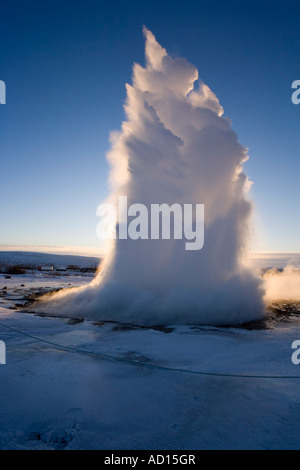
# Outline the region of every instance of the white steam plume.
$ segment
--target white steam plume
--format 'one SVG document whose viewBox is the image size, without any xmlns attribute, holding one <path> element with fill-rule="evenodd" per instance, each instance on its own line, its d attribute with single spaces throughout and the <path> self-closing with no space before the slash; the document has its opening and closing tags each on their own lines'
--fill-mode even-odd
<svg viewBox="0 0 300 470">
<path fill-rule="evenodd" d="M 214 93 L 204 84 L 198 81 L 198 70 L 184 59 L 172 59 L 156 40 L 152 33 L 145 28 L 146 46 L 146 66 L 135 65 L 133 72 L 133 85 L 127 85 L 127 100 L 125 106 L 127 121 L 123 123 L 121 132 L 111 134 L 112 148 L 107 157 L 111 166 L 110 181 L 112 189 L 108 202 L 116 202 L 120 195 L 127 195 L 129 204 L 140 203 L 148 207 L 152 204 L 205 204 L 205 245 L 202 251 L 185 251 L 183 240 L 119 240 L 113 243 L 99 275 L 90 286 L 57 294 L 38 309 L 66 315 L 77 315 L 96 320 L 112 320 L 144 325 L 163 324 L 204 324 L 208 325 L 235 324 L 262 318 L 264 309 L 261 282 L 241 261 L 248 238 L 248 227 L 253 205 L 245 198 L 250 185 L 242 167 L 247 158 L 247 150 L 241 146 L 229 120 L 223 117 L 223 109 Z"/>
</svg>

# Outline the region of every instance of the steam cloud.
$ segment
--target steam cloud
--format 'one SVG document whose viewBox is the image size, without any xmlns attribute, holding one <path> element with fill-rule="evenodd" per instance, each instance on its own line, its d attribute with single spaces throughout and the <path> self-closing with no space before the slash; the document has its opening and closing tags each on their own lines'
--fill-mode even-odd
<svg viewBox="0 0 300 470">
<path fill-rule="evenodd" d="M 72 316 L 76 315 L 95 320 L 111 320 L 143 325 L 166 324 L 193 324 L 214 325 L 237 324 L 262 318 L 264 310 L 262 282 L 242 261 L 248 239 L 248 228 L 252 207 L 246 196 L 250 184 L 241 166 L 248 159 L 247 150 L 241 146 L 229 120 L 223 117 L 223 109 L 214 93 L 205 84 L 198 81 L 198 70 L 184 59 L 172 59 L 145 27 L 146 47 L 146 66 L 135 65 L 133 71 L 133 85 L 127 85 L 127 100 L 125 106 L 127 118 L 120 132 L 114 132 L 111 137 L 112 148 L 109 153 L 111 194 L 107 202 L 116 203 L 119 196 L 127 195 L 129 204 L 140 203 L 148 207 L 152 204 L 205 204 L 205 245 L 203 250 L 189 252 L 184 249 L 185 240 L 122 240 L 114 241 L 97 277 L 90 286 L 59 293 L 41 305 L 39 309 Z"/>
<path fill-rule="evenodd" d="M 277 269 L 273 269 L 266 272 L 263 277 L 264 280 L 266 293 L 265 298 L 266 302 L 279 301 L 300 302 L 300 269 L 295 266 L 290 265 L 285 267 L 282 271 L 278 271 Z"/>
</svg>

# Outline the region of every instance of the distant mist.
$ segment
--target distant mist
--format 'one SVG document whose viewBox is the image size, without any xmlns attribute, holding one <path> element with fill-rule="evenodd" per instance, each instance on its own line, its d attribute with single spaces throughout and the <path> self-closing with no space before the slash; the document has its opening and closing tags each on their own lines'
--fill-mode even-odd
<svg viewBox="0 0 300 470">
<path fill-rule="evenodd" d="M 291 266 L 287 266 L 282 270 L 272 269 L 267 271 L 263 276 L 266 294 L 265 297 L 266 302 L 279 301 L 296 302 L 300 302 L 300 268 L 295 266 L 289 265 Z"/>
</svg>

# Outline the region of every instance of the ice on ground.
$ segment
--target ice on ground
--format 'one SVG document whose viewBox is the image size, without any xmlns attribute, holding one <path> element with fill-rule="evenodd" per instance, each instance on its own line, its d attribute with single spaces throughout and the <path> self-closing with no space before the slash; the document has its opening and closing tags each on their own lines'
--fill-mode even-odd
<svg viewBox="0 0 300 470">
<path fill-rule="evenodd" d="M 55 273 L 46 273 L 32 272 L 22 275 L 15 275 L 15 276 L 0 274 L 0 307 L 2 306 L 8 308 L 20 307 L 28 302 L 33 300 L 44 294 L 59 290 L 64 289 L 82 286 L 90 283 L 92 278 L 92 274 L 58 275 Z"/>
<path fill-rule="evenodd" d="M 300 338 L 300 325 L 295 320 L 291 323 L 280 323 L 270 329 L 249 331 L 244 329 L 206 328 L 180 326 L 164 328 L 139 328 L 121 324 L 84 322 L 70 325 L 65 319 L 40 317 L 12 309 L 15 302 L 3 297 L 0 312 L 0 340 L 5 341 L 7 349 L 7 365 L 0 367 L 1 392 L 0 397 L 0 449 L 150 449 L 185 450 L 206 449 L 298 449 L 300 445 L 300 412 L 299 379 L 280 380 L 213 377 L 142 366 L 146 364 L 167 368 L 197 371 L 249 375 L 300 375 L 300 369 L 292 364 L 292 342 Z M 19 279 L 8 286 L 8 294 L 18 287 L 20 282 L 29 288 L 47 287 L 49 279 Z M 90 352 L 109 355 L 121 360 L 106 360 L 97 356 L 62 349 L 52 344 L 45 343 L 6 328 L 8 327 L 51 343 Z M 59 283 L 70 283 L 70 278 L 59 278 Z M 0 291 L 5 287 L 1 278 Z"/>
</svg>

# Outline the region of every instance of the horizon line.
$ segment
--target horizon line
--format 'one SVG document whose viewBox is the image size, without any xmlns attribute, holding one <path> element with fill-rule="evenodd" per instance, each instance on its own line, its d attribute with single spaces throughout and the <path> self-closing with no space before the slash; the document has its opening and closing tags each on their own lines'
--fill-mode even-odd
<svg viewBox="0 0 300 470">
<path fill-rule="evenodd" d="M 99 247 L 93 247 L 65 245 L 16 245 L 0 244 L 0 251 L 5 252 L 30 252 L 63 255 L 76 256 L 93 257 L 100 258 L 105 255 L 105 251 Z M 300 251 L 265 251 L 262 250 L 258 251 L 253 251 L 249 252 L 250 256 L 273 255 L 300 255 Z"/>
<path fill-rule="evenodd" d="M 60 245 L 14 245 L 0 244 L 0 252 L 21 252 L 36 253 L 51 254 L 71 256 L 76 256 L 91 257 L 100 258 L 104 256 L 103 248 L 97 247 L 76 246 Z"/>
</svg>

